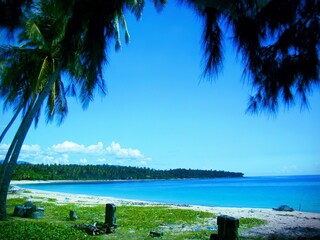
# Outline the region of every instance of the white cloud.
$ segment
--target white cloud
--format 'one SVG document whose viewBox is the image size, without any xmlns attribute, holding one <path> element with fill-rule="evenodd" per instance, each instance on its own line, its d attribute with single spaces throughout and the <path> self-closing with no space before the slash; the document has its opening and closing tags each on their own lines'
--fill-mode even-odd
<svg viewBox="0 0 320 240">
<path fill-rule="evenodd" d="M 54 163 L 57 164 L 67 164 L 71 163 L 69 161 L 69 155 L 67 154 L 62 154 L 60 157 L 56 158 L 54 158 Z"/>
<path fill-rule="evenodd" d="M 28 161 L 32 160 L 30 159 L 35 159 L 41 155 L 42 151 L 40 145 L 35 144 L 31 145 L 24 144 L 21 149 L 19 156 L 19 160 Z M 6 155 L 10 145 L 8 144 L 0 144 L 0 159 L 4 159 Z"/>
<path fill-rule="evenodd" d="M 9 149 L 9 145 L 7 144 L 0 144 L 0 160 L 3 160 L 5 158 L 7 150 Z"/>
<path fill-rule="evenodd" d="M 10 145 L 8 144 L 0 144 L 0 150 L 8 150 Z"/>
<path fill-rule="evenodd" d="M 52 150 L 58 152 L 84 152 L 85 148 L 85 146 L 81 144 L 82 145 L 73 142 L 67 141 L 66 141 L 61 144 L 57 144 L 52 146 Z"/>
<path fill-rule="evenodd" d="M 102 153 L 103 149 L 103 144 L 102 142 L 98 142 L 98 144 L 94 145 L 89 145 L 86 149 L 87 152 L 89 153 L 93 153 L 97 154 L 98 153 Z"/>
<path fill-rule="evenodd" d="M 120 144 L 115 142 L 112 142 L 111 145 L 106 148 L 106 150 L 108 154 L 116 156 L 118 158 L 122 158 L 127 159 L 125 158 L 133 159 L 137 159 L 144 158 L 144 155 L 138 149 L 126 148 L 122 148 Z"/>
<path fill-rule="evenodd" d="M 39 152 L 41 151 L 41 147 L 40 146 L 36 144 L 32 145 L 25 145 L 25 143 L 22 147 L 22 151 L 29 152 Z"/>
<path fill-rule="evenodd" d="M 106 163 L 106 159 L 104 158 L 98 158 L 98 162 L 101 163 Z"/>
<path fill-rule="evenodd" d="M 83 158 L 79 160 L 79 163 L 82 164 L 87 164 L 88 162 L 89 161 L 85 158 Z"/>
<path fill-rule="evenodd" d="M 50 156 L 45 156 L 44 155 L 43 160 L 45 163 L 49 164 L 54 161 L 54 157 Z"/>
<path fill-rule="evenodd" d="M 103 143 L 101 142 L 97 142 L 99 143 L 87 146 L 86 146 L 82 144 L 78 144 L 70 141 L 66 141 L 60 144 L 53 145 L 51 148 L 52 151 L 63 153 L 64 152 L 85 153 L 88 154 L 102 154 L 103 148 Z"/>
<path fill-rule="evenodd" d="M 97 144 L 85 145 L 70 141 L 64 141 L 64 142 L 52 145 L 52 146 L 45 149 L 42 149 L 40 145 L 36 144 L 24 144 L 20 152 L 19 160 L 27 161 L 31 163 L 50 164 L 107 164 L 105 163 L 136 166 L 146 165 L 152 158 L 145 157 L 140 150 L 132 148 L 124 148 L 118 143 L 114 141 L 106 148 L 102 142 L 97 142 Z M 10 145 L 6 144 L 0 144 L 0 159 L 4 159 L 6 153 Z"/>
</svg>

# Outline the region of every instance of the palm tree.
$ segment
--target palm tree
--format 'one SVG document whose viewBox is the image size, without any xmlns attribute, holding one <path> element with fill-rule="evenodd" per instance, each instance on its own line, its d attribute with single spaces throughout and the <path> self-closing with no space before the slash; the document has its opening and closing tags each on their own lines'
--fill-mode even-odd
<svg viewBox="0 0 320 240">
<path fill-rule="evenodd" d="M 280 100 L 287 105 L 293 104 L 296 99 L 300 99 L 302 105 L 307 105 L 307 96 L 315 86 L 319 86 L 319 69 L 320 27 L 319 21 L 320 9 L 320 2 L 316 0 L 305 1 L 301 0 L 241 0 L 235 1 L 179 0 L 179 2 L 186 4 L 196 11 L 204 20 L 203 40 L 204 58 L 204 76 L 210 77 L 218 73 L 222 66 L 223 55 L 222 48 L 223 31 L 221 25 L 226 22 L 233 33 L 232 39 L 242 56 L 244 64 L 244 74 L 248 76 L 255 91 L 249 102 L 248 110 L 255 112 L 267 109 L 273 112 L 277 111 Z"/>
<path fill-rule="evenodd" d="M 144 0 L 126 0 L 104 1 L 75 0 L 65 1 L 58 0 L 44 1 L 39 0 L 32 4 L 41 6 L 37 9 L 29 5 L 29 13 L 26 17 L 34 20 L 25 26 L 26 32 L 21 35 L 22 47 L 18 48 L 2 49 L 0 55 L 2 65 L 1 74 L 3 78 L 9 70 L 24 66 L 21 56 L 26 53 L 33 66 L 16 72 L 18 81 L 12 81 L 7 84 L 1 79 L 1 88 L 8 88 L 11 96 L 4 94 L 0 97 L 5 98 L 9 107 L 13 106 L 16 112 L 24 110 L 23 119 L 8 152 L 2 168 L 0 196 L 0 220 L 5 218 L 5 201 L 8 187 L 24 140 L 33 120 L 37 120 L 44 101 L 48 98 L 47 111 L 49 120 L 56 116 L 64 117 L 67 109 L 65 94 L 68 90 L 79 95 L 85 108 L 93 98 L 95 91 L 101 89 L 103 94 L 105 89 L 102 73 L 102 67 L 107 61 L 106 49 L 116 40 L 116 49 L 120 48 L 120 35 L 119 26 L 124 27 L 126 42 L 129 38 L 124 16 L 126 11 L 130 11 L 140 18 L 144 5 Z M 316 0 L 305 1 L 299 0 L 240 0 L 236 1 L 196 0 L 178 0 L 191 6 L 204 20 L 203 42 L 205 67 L 204 75 L 209 77 L 217 73 L 222 66 L 222 40 L 221 21 L 226 20 L 233 33 L 233 40 L 243 57 L 246 73 L 251 77 L 255 92 L 250 101 L 249 110 L 259 111 L 261 108 L 276 111 L 279 99 L 288 104 L 293 103 L 295 98 L 301 97 L 302 103 L 307 103 L 307 95 L 319 81 L 319 48 L 320 30 L 318 18 L 320 10 L 320 3 Z M 15 17 L 23 20 L 21 7 L 33 0 L 0 0 L 0 13 L 6 13 L 5 9 L 14 10 Z M 20 21 L 9 22 L 11 15 L 0 18 L 0 27 L 12 28 L 21 27 Z M 68 73 L 71 79 L 66 88 L 61 78 L 61 73 Z M 154 0 L 156 7 L 161 8 L 166 0 Z M 14 58 L 18 59 L 18 66 L 14 66 Z"/>
<path fill-rule="evenodd" d="M 223 53 L 221 43 L 223 36 L 221 29 L 222 20 L 226 20 L 234 33 L 233 40 L 238 49 L 242 54 L 245 69 L 244 73 L 248 76 L 255 90 L 254 94 L 250 99 L 248 110 L 257 111 L 265 109 L 276 111 L 281 100 L 288 105 L 293 104 L 296 99 L 300 99 L 302 104 L 307 105 L 307 95 L 319 82 L 319 24 L 318 17 L 320 12 L 319 1 L 287 0 L 282 1 L 272 0 L 240 0 L 236 1 L 228 0 L 223 1 L 215 0 L 178 0 L 178 2 L 191 6 L 204 20 L 203 42 L 205 69 L 204 67 L 204 76 L 209 78 L 217 74 L 222 66 Z M 68 24 L 63 48 L 71 53 L 78 48 L 76 42 L 85 32 L 84 61 L 92 68 L 105 60 L 101 51 L 97 50 L 107 46 L 106 39 L 110 33 L 103 31 L 114 15 L 124 4 L 139 17 L 144 4 L 144 0 L 118 1 L 97 1 L 89 4 L 85 1 L 74 0 L 63 3 L 72 15 Z M 32 0 L 10 0 L 0 2 L 0 13 L 12 12 L 13 14 L 1 14 L 0 26 L 15 27 L 18 21 L 8 21 L 13 20 L 11 16 L 20 16 L 22 6 L 29 6 Z M 162 6 L 166 0 L 154 0 L 156 6 Z M 99 46 L 92 44 L 97 37 Z M 95 63 L 90 61 L 96 59 Z"/>
<path fill-rule="evenodd" d="M 67 111 L 67 102 L 65 96 L 68 91 L 75 95 L 79 95 L 85 108 L 92 99 L 96 90 L 100 90 L 105 94 L 105 87 L 102 75 L 102 67 L 106 60 L 106 50 L 112 40 L 116 39 L 116 49 L 120 48 L 119 25 L 124 27 L 126 41 L 130 41 L 126 25 L 124 14 L 126 10 L 133 12 L 136 16 L 140 16 L 145 2 L 140 0 L 124 1 L 98 1 L 90 2 L 77 0 L 67 1 L 52 0 L 50 1 L 39 1 L 31 7 L 25 18 L 30 20 L 26 22 L 23 33 L 19 36 L 22 47 L 2 47 L 0 53 L 2 67 L 1 72 L 0 92 L 7 106 L 13 106 L 17 112 L 23 110 L 23 119 L 9 148 L 1 168 L 0 185 L 0 220 L 6 219 L 6 199 L 9 186 L 23 142 L 33 121 L 37 122 L 45 99 L 47 99 L 47 112 L 48 120 L 52 120 L 55 116 L 59 116 L 61 121 L 65 116 Z M 67 88 L 61 77 L 62 73 L 69 75 Z"/>
<path fill-rule="evenodd" d="M 48 14 L 39 15 L 31 14 L 31 15 L 25 26 L 25 31 L 21 33 L 19 37 L 22 45 L 19 47 L 2 47 L 0 54 L 4 66 L 1 72 L 1 83 L 0 87 L 1 97 L 5 99 L 5 106 L 15 106 L 16 114 L 23 110 L 23 119 L 17 132 L 11 144 L 1 168 L 0 177 L 0 200 L 1 204 L 0 215 L 1 220 L 6 219 L 6 199 L 8 187 L 24 140 L 32 122 L 38 119 L 44 100 L 48 98 L 48 119 L 50 119 L 57 113 L 63 117 L 66 113 L 66 104 L 63 86 L 60 77 L 62 70 L 62 63 L 58 61 L 61 53 L 59 43 L 64 31 L 64 26 L 61 22 L 65 16 L 57 14 L 56 18 L 52 18 L 47 12 L 49 8 L 54 9 L 51 3 L 47 2 L 46 4 L 40 4 L 36 10 Z"/>
</svg>

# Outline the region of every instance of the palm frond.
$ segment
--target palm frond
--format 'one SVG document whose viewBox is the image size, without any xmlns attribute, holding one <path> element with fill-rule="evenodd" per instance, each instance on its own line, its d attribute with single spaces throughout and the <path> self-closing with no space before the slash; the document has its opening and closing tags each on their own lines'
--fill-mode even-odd
<svg viewBox="0 0 320 240">
<path fill-rule="evenodd" d="M 130 11 L 132 13 L 135 15 L 136 19 L 140 20 L 141 19 L 143 10 L 145 5 L 145 1 L 143 0 L 132 0 L 130 1 L 125 1 L 125 5 Z"/>
<path fill-rule="evenodd" d="M 43 36 L 39 28 L 35 22 L 33 21 L 28 21 L 26 24 L 26 34 L 28 35 L 28 39 L 34 44 L 39 45 L 43 47 L 45 43 L 44 37 Z"/>
<path fill-rule="evenodd" d="M 125 32 L 125 42 L 128 43 L 129 43 L 130 39 L 130 35 L 128 29 L 125 17 L 123 11 L 121 11 L 121 17 L 120 15 L 121 23 L 121 24 Z"/>
<path fill-rule="evenodd" d="M 50 61 L 48 56 L 46 56 L 43 61 L 40 69 L 38 77 L 36 83 L 36 88 L 37 92 L 40 92 L 47 81 L 52 74 L 52 65 Z"/>
<path fill-rule="evenodd" d="M 58 124 L 61 124 L 66 116 L 68 112 L 68 106 L 66 96 L 65 88 L 63 82 L 60 80 L 62 79 L 58 79 L 56 86 L 55 84 L 56 96 L 56 102 L 55 106 L 57 119 Z"/>
<path fill-rule="evenodd" d="M 205 66 L 204 71 L 204 75 L 209 76 L 214 74 L 217 75 L 219 71 L 222 67 L 223 58 L 222 43 L 222 32 L 219 26 L 219 21 L 221 14 L 216 10 L 211 8 L 207 8 L 204 13 L 205 17 L 204 31 L 203 35 L 204 57 Z"/>
<path fill-rule="evenodd" d="M 114 21 L 114 34 L 116 39 L 115 50 L 118 51 L 120 50 L 121 46 L 120 32 L 119 25 L 119 17 L 117 16 L 115 16 Z"/>
<path fill-rule="evenodd" d="M 167 1 L 165 0 L 153 0 L 155 8 L 159 11 L 161 11 L 165 5 Z"/>
</svg>

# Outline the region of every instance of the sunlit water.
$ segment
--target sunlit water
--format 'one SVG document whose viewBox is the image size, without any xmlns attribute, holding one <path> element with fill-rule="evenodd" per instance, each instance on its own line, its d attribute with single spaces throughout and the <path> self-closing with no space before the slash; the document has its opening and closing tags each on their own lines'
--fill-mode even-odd
<svg viewBox="0 0 320 240">
<path fill-rule="evenodd" d="M 320 175 L 315 176 L 296 176 L 274 177 L 255 177 L 233 178 L 211 179 L 171 180 L 133 181 L 116 181 L 100 183 L 77 183 L 41 184 L 20 185 L 24 188 L 78 194 L 85 194 L 99 196 L 108 196 L 117 198 L 132 199 L 174 204 L 185 204 L 209 206 L 234 207 L 243 207 L 272 208 L 285 204 L 297 210 L 313 212 L 320 212 Z"/>
</svg>

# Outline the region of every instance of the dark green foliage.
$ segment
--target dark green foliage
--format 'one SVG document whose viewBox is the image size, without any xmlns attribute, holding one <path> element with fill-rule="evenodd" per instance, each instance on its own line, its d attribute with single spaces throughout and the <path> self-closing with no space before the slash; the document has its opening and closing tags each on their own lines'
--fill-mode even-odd
<svg viewBox="0 0 320 240">
<path fill-rule="evenodd" d="M 240 222 L 240 226 L 243 228 L 251 228 L 258 225 L 263 225 L 267 223 L 267 221 L 259 219 L 253 218 L 241 218 L 239 220 Z"/>
<path fill-rule="evenodd" d="M 9 221 L 5 222 L 1 222 L 0 225 L 2 230 L 0 236 L 1 234 L 1 239 L 11 240 L 24 239 L 42 239 L 59 240 L 82 239 L 86 239 L 85 234 L 75 229 L 74 229 L 67 225 L 40 221 Z"/>
<path fill-rule="evenodd" d="M 232 34 L 231 39 L 241 56 L 244 64 L 244 72 L 253 88 L 253 93 L 249 101 L 248 111 L 258 112 L 264 110 L 277 111 L 280 101 L 288 106 L 293 105 L 298 100 L 304 106 L 308 104 L 308 96 L 314 89 L 318 89 L 320 80 L 319 73 L 320 23 L 319 25 L 320 2 L 316 0 L 238 0 L 234 1 L 228 0 L 223 1 L 205 0 L 178 0 L 184 4 L 190 6 L 203 20 L 204 75 L 209 77 L 217 73 L 222 67 L 222 42 L 225 32 Z M 227 22 L 230 31 L 223 31 Z"/>
<path fill-rule="evenodd" d="M 107 235 L 95 236 L 91 236 L 80 230 L 75 227 L 77 225 L 103 222 L 104 218 L 105 206 L 101 205 L 88 207 L 73 204 L 61 205 L 57 205 L 45 202 L 41 202 L 45 209 L 45 215 L 43 219 L 31 220 L 33 219 L 11 218 L 6 222 L 0 222 L 0 228 L 6 231 L 0 231 L 0 239 L 6 239 L 10 240 L 17 239 L 71 239 L 96 239 L 153 239 L 147 235 L 152 231 L 164 231 L 164 235 L 162 239 L 207 239 L 203 236 L 209 236 L 211 230 L 204 230 L 193 232 L 192 228 L 183 232 L 179 231 L 181 225 L 192 226 L 195 224 L 202 224 L 206 226 L 206 220 L 216 217 L 214 214 L 205 212 L 183 209 L 175 209 L 168 207 L 164 207 L 152 206 L 148 207 L 134 206 L 121 206 L 117 207 L 117 222 L 119 226 L 115 233 Z M 12 212 L 14 205 L 23 203 L 26 199 L 10 199 L 8 202 L 8 212 Z M 68 214 L 70 209 L 76 209 L 79 218 L 76 222 L 68 220 Z M 39 206 L 39 202 L 33 202 Z"/>
<path fill-rule="evenodd" d="M 189 178 L 209 178 L 232 177 L 242 177 L 244 173 L 238 173 L 221 171 L 211 170 L 195 170 L 189 169 L 157 170 L 148 168 L 128 167 L 120 166 L 98 165 L 45 165 L 41 164 L 35 165 L 32 164 L 28 165 L 17 165 L 13 178 L 13 180 L 103 180 L 134 179 L 166 179 Z"/>
<path fill-rule="evenodd" d="M 52 239 L 67 239 L 71 240 L 78 239 L 92 239 L 96 240 L 105 239 L 155 239 L 149 236 L 150 231 L 160 232 L 164 233 L 161 239 L 172 240 L 199 239 L 209 239 L 210 235 L 213 231 L 209 229 L 213 228 L 211 220 L 217 216 L 211 213 L 186 209 L 178 209 L 169 207 L 157 206 L 117 206 L 117 219 L 118 229 L 112 234 L 97 236 L 91 236 L 80 230 L 75 227 L 77 225 L 99 223 L 104 221 L 105 205 L 89 206 L 82 206 L 78 204 L 71 204 L 57 205 L 44 200 L 40 202 L 35 201 L 34 204 L 44 206 L 45 210 L 43 219 L 30 219 L 15 217 L 10 217 L 9 221 L 5 222 L 0 222 L 0 239 L 6 239 L 10 240 L 17 239 L 33 239 L 37 240 Z M 241 232 L 244 232 L 250 228 L 264 224 L 264 220 L 250 218 L 248 219 L 244 218 L 240 220 Z M 8 199 L 7 209 L 9 213 L 12 213 L 15 205 L 22 205 L 26 200 L 26 198 Z M 69 220 L 69 211 L 72 209 L 76 210 L 78 218 L 77 222 Z M 240 239 L 266 239 L 257 237 L 247 238 L 240 237 Z"/>
<path fill-rule="evenodd" d="M 21 23 L 21 18 L 23 14 L 23 8 L 29 8 L 31 3 L 32 3 L 32 0 L 1 0 L 0 3 L 0 28 L 6 28 L 10 31 L 13 31 L 14 29 L 19 27 Z"/>
<path fill-rule="evenodd" d="M 126 225 L 130 226 L 135 221 L 135 228 L 139 229 L 140 228 L 148 228 L 152 229 L 160 225 L 187 224 L 192 224 L 197 220 L 206 218 L 210 217 L 214 217 L 214 214 L 209 213 L 205 212 L 199 212 L 190 210 L 178 209 L 174 209 L 167 207 L 135 207 L 133 208 L 129 206 L 121 206 L 117 212 L 119 225 L 126 226 Z M 150 221 L 150 214 L 154 219 L 154 221 Z"/>
<path fill-rule="evenodd" d="M 320 26 L 319 22 L 320 6 L 319 1 L 284 0 L 280 1 L 272 0 L 265 7 L 252 16 L 247 14 L 243 17 L 251 27 L 245 26 L 246 22 L 241 19 L 233 21 L 233 25 L 239 49 L 243 54 L 248 71 L 252 76 L 252 84 L 256 91 L 251 100 L 250 110 L 270 109 L 272 111 L 276 110 L 280 101 L 288 105 L 295 103 L 295 100 L 301 100 L 302 104 L 307 104 L 307 96 L 311 91 L 312 88 L 319 86 L 319 68 Z M 250 29 L 251 34 L 250 39 L 256 39 L 255 43 L 251 45 L 246 40 L 247 36 L 243 28 Z"/>
</svg>

